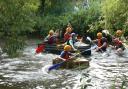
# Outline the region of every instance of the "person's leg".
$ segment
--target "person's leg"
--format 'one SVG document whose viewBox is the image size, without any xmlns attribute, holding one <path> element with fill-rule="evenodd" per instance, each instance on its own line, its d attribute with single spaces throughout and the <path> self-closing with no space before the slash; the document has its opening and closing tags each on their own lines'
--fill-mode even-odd
<svg viewBox="0 0 128 89">
<path fill-rule="evenodd" d="M 125 51 L 121 48 L 118 48 L 117 51 L 116 51 L 118 55 L 123 55 L 123 51 Z"/>
</svg>

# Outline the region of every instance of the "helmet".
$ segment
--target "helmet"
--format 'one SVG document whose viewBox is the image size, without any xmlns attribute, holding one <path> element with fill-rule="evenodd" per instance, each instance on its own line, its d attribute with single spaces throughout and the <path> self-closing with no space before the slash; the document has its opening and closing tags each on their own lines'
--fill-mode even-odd
<svg viewBox="0 0 128 89">
<path fill-rule="evenodd" d="M 97 32 L 97 37 L 100 38 L 102 38 L 102 33 L 100 31 L 98 34 Z"/>
<path fill-rule="evenodd" d="M 64 51 L 70 51 L 71 50 L 71 46 L 70 45 L 66 45 L 65 47 L 64 45 Z"/>
<path fill-rule="evenodd" d="M 108 30 L 102 30 L 102 33 L 105 33 L 106 35 L 110 33 L 109 32 Z"/>
<path fill-rule="evenodd" d="M 51 29 L 49 32 L 49 35 L 53 35 L 54 33 L 53 29 L 52 31 Z"/>
<path fill-rule="evenodd" d="M 122 35 L 122 31 L 121 30 L 117 30 L 116 33 L 117 36 L 121 36 Z"/>
<path fill-rule="evenodd" d="M 72 37 L 76 35 L 75 33 L 71 33 L 71 37 Z"/>
</svg>

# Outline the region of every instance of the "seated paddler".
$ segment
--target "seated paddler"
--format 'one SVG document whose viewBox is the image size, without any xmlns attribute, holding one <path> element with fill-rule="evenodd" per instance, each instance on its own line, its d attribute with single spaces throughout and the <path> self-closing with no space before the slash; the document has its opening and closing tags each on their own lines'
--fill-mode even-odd
<svg viewBox="0 0 128 89">
<path fill-rule="evenodd" d="M 51 44 L 57 43 L 56 42 L 56 35 L 55 35 L 53 30 L 50 30 L 48 36 L 44 39 L 44 43 Z"/>
<path fill-rule="evenodd" d="M 63 58 L 61 59 L 65 61 L 70 60 L 72 53 L 70 52 L 71 50 L 72 49 L 70 45 L 65 45 L 64 48 L 65 49 L 61 52 L 60 57 L 61 58 Z"/>
<path fill-rule="evenodd" d="M 96 51 L 99 52 L 100 51 L 101 52 L 106 51 L 107 45 L 107 39 L 104 37 L 103 37 L 101 32 L 97 33 L 97 39 L 92 42 L 95 42 L 97 46 Z"/>
<path fill-rule="evenodd" d="M 74 45 L 74 44 L 77 40 L 76 35 L 75 33 L 71 33 L 71 37 L 65 42 L 66 45 L 70 45 L 75 52 L 77 50 Z"/>
</svg>

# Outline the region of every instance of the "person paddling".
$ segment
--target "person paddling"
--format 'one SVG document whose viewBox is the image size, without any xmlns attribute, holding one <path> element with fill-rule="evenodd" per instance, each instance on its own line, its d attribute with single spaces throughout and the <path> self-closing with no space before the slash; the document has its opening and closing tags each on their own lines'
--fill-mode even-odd
<svg viewBox="0 0 128 89">
<path fill-rule="evenodd" d="M 97 39 L 92 42 L 95 42 L 96 43 L 98 47 L 96 49 L 97 52 L 102 51 L 100 52 L 105 51 L 106 51 L 107 45 L 107 39 L 104 37 L 102 37 L 102 33 L 100 32 L 98 33 L 97 34 Z"/>
<path fill-rule="evenodd" d="M 76 34 L 75 33 L 71 33 L 71 38 L 70 36 L 69 40 L 68 40 L 63 44 L 66 45 L 64 44 L 69 45 L 70 45 L 74 51 L 78 50 L 74 47 L 74 43 L 78 40 L 76 38 Z"/>
<path fill-rule="evenodd" d="M 116 36 L 112 38 L 114 39 L 112 39 L 113 45 L 111 46 L 114 50 L 115 48 L 118 54 L 122 54 L 125 49 L 125 48 L 122 41 L 121 37 L 122 35 L 122 31 L 121 30 L 117 30 L 116 32 Z"/>
<path fill-rule="evenodd" d="M 115 48 L 117 52 L 117 53 L 121 54 L 125 49 L 125 48 L 121 40 L 118 39 L 120 38 L 116 38 L 114 39 L 113 40 L 113 44 L 114 42 L 113 47 L 114 48 Z"/>
<path fill-rule="evenodd" d="M 44 39 L 44 43 L 51 44 L 57 43 L 56 42 L 56 35 L 55 35 L 53 30 L 50 30 L 48 36 Z"/>
<path fill-rule="evenodd" d="M 71 46 L 70 45 L 66 45 L 65 47 L 64 45 L 64 50 L 61 52 L 60 57 L 61 59 L 62 57 L 62 60 L 66 61 L 70 59 L 71 57 L 70 56 L 72 55 L 70 51 L 71 51 Z"/>
<path fill-rule="evenodd" d="M 70 23 L 67 25 L 66 32 L 64 34 L 64 41 L 65 43 L 68 39 L 69 41 L 70 36 L 71 38 L 71 33 L 73 29 Z"/>
</svg>

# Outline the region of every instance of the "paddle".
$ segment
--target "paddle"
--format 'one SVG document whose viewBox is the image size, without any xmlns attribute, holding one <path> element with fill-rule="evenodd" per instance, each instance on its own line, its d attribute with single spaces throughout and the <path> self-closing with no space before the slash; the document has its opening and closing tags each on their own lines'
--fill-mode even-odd
<svg viewBox="0 0 128 89">
<path fill-rule="evenodd" d="M 48 71 L 52 71 L 51 70 L 59 68 L 65 61 L 62 61 L 62 62 L 55 64 L 48 68 Z"/>
<path fill-rule="evenodd" d="M 89 43 L 92 43 L 94 45 L 93 48 L 94 49 L 98 47 L 92 40 L 88 35 L 86 39 L 89 41 L 91 42 Z M 92 48 L 92 47 L 91 46 L 91 48 Z"/>
<path fill-rule="evenodd" d="M 94 43 L 90 37 L 87 37 L 87 41 L 88 39 L 93 45 L 90 50 L 98 48 L 98 46 Z M 100 49 L 101 52 L 104 52 L 102 51 L 104 50 Z"/>
<path fill-rule="evenodd" d="M 45 47 L 45 45 L 44 44 L 40 44 L 36 49 L 35 53 L 37 54 L 43 51 L 44 51 Z"/>
</svg>

